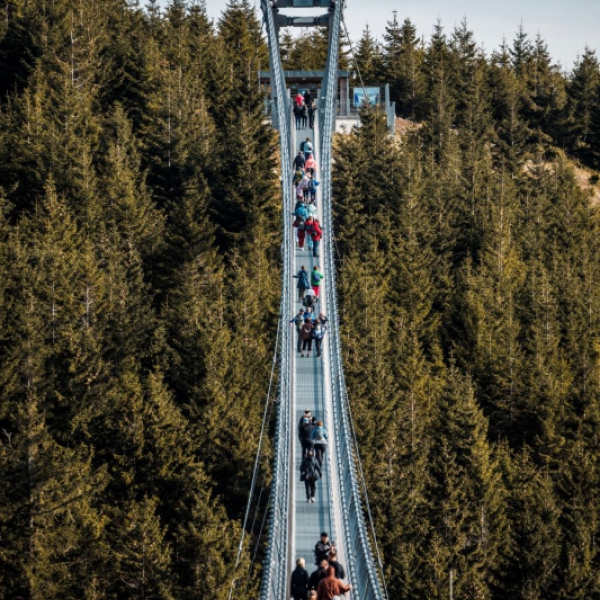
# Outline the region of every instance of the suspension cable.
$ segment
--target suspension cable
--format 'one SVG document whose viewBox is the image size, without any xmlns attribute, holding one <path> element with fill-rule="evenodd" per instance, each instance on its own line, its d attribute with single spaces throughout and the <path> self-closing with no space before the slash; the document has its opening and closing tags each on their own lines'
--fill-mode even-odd
<svg viewBox="0 0 600 600">
<path fill-rule="evenodd" d="M 350 38 L 344 17 L 343 11 L 341 15 L 341 20 L 349 47 L 350 51 L 359 79 L 365 98 L 368 102 L 368 98 L 366 89 L 358 63 L 352 42 Z"/>
<path fill-rule="evenodd" d="M 234 573 L 239 565 L 249 517 L 252 501 L 257 480 L 260 460 L 265 430 L 267 425 L 271 392 L 278 354 L 282 319 L 279 317 L 275 344 L 273 352 L 273 357 L 269 383 L 259 438 L 259 442 L 256 453 L 250 490 L 244 518 L 241 536 L 234 568 Z M 230 591 L 228 599 L 232 600 L 236 579 L 235 577 L 231 583 Z"/>
</svg>

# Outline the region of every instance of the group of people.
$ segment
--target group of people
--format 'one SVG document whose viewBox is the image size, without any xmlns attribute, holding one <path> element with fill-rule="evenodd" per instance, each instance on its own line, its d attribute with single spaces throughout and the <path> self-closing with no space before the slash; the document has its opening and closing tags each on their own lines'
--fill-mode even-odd
<svg viewBox="0 0 600 600">
<path fill-rule="evenodd" d="M 324 275 L 317 265 L 313 266 L 309 282 L 309 274 L 304 265 L 302 265 L 301 268 L 296 275 L 292 276 L 298 280 L 297 284 L 298 296 L 298 302 L 302 302 L 304 306 L 312 308 L 318 299 L 319 298 L 320 288 Z"/>
<path fill-rule="evenodd" d="M 301 357 L 311 358 L 313 342 L 314 340 L 316 355 L 318 359 L 322 354 L 322 345 L 324 336 L 328 329 L 328 318 L 321 312 L 317 317 L 312 308 L 308 307 L 305 309 L 301 308 L 297 314 L 289 321 L 296 326 L 297 336 L 297 352 L 299 352 Z"/>
<path fill-rule="evenodd" d="M 303 95 L 299 90 L 295 97 L 293 111 L 295 119 L 296 127 L 298 129 L 310 127 L 312 130 L 314 127 L 314 122 L 316 111 L 316 103 L 311 94 L 310 90 L 306 90 Z"/>
<path fill-rule="evenodd" d="M 316 177 L 316 164 L 313 153 L 313 146 L 311 140 L 307 137 L 300 146 L 300 150 L 294 160 L 294 168 L 293 183 L 296 195 L 296 203 L 293 214 L 294 218 L 293 225 L 296 229 L 296 243 L 298 248 L 303 249 L 306 241 L 308 250 L 313 252 L 314 257 L 319 257 L 319 248 L 323 233 L 320 223 L 317 217 L 317 189 L 320 184 Z"/>
<path fill-rule="evenodd" d="M 294 600 L 331 600 L 335 597 L 347 593 L 352 587 L 343 583 L 346 576 L 344 567 L 339 563 L 334 542 L 329 540 L 328 532 L 322 532 L 320 540 L 316 544 L 314 551 L 316 562 L 318 568 L 309 575 L 306 569 L 305 558 L 298 558 L 295 569 L 292 574 L 291 583 L 291 590 Z"/>
<path fill-rule="evenodd" d="M 298 435 L 302 448 L 302 452 L 303 460 L 310 456 L 314 458 L 321 469 L 328 441 L 328 435 L 321 420 L 316 419 L 312 414 L 310 410 L 306 410 L 304 414 L 301 418 L 298 425 Z M 307 501 L 314 497 L 314 493 L 309 495 L 307 487 Z M 300 465 L 301 474 L 309 472 Z"/>
</svg>

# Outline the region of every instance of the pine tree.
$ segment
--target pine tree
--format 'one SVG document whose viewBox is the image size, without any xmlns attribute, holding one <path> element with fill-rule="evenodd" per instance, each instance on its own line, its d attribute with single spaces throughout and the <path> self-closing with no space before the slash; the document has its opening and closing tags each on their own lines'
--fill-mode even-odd
<svg viewBox="0 0 600 600">
<path fill-rule="evenodd" d="M 504 504 L 504 491 L 498 467 L 491 455 L 491 450 L 486 438 L 486 421 L 476 405 L 473 390 L 469 380 L 450 367 L 440 403 L 439 419 L 431 448 L 431 482 L 428 493 L 431 521 L 429 548 L 431 559 L 429 582 L 425 585 L 430 594 L 440 595 L 441 587 L 445 587 L 449 569 L 457 569 L 455 587 L 457 597 L 474 598 L 488 598 L 494 568 L 498 570 L 505 527 Z"/>
<path fill-rule="evenodd" d="M 447 38 L 439 20 L 434 27 L 434 31 L 424 56 L 424 70 L 426 86 L 426 117 L 431 136 L 432 144 L 436 151 L 443 152 L 443 148 L 447 141 L 454 121 L 454 104 L 453 95 L 455 72 L 455 65 L 450 50 Z"/>
<path fill-rule="evenodd" d="M 423 53 L 417 33 L 417 29 L 408 18 L 399 26 L 395 14 L 393 21 L 388 23 L 385 36 L 384 57 L 386 68 L 386 77 L 391 86 L 391 99 L 396 102 L 397 113 L 404 118 L 423 119 L 425 84 L 423 76 Z"/>
<path fill-rule="evenodd" d="M 509 507 L 511 526 L 510 554 L 506 566 L 505 592 L 516 598 L 532 600 L 552 597 L 557 587 L 556 575 L 560 549 L 560 536 L 557 540 L 560 513 L 553 484 L 548 469 L 541 469 L 535 465 L 527 450 L 523 450 L 512 462 L 508 476 L 509 484 Z"/>
<path fill-rule="evenodd" d="M 588 154 L 594 141 L 592 136 L 594 115 L 598 110 L 600 103 L 600 66 L 595 51 L 586 47 L 583 54 L 578 60 L 575 65 L 568 88 L 570 111 L 570 118 L 568 122 L 567 138 L 571 149 L 575 151 L 579 150 L 584 156 Z"/>
<path fill-rule="evenodd" d="M 367 24 L 359 41 L 355 53 L 355 58 L 357 71 L 363 79 L 361 80 L 357 78 L 354 82 L 354 86 L 360 86 L 362 81 L 366 86 L 373 85 L 381 85 L 384 81 L 384 68 L 382 52 L 379 43 L 373 37 Z"/>
</svg>

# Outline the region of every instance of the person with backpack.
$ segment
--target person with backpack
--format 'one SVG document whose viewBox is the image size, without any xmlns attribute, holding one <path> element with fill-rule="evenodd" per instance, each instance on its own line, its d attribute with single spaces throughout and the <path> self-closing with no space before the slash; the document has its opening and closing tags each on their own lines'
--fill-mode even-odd
<svg viewBox="0 0 600 600">
<path fill-rule="evenodd" d="M 310 358 L 310 354 L 312 351 L 312 331 L 314 326 L 309 316 L 305 315 L 304 322 L 301 328 L 300 334 L 302 339 L 301 357 L 304 357 L 304 353 L 306 350 L 306 357 Z M 312 432 L 311 435 L 312 438 Z"/>
<path fill-rule="evenodd" d="M 315 344 L 316 356 L 320 357 L 322 353 L 322 344 L 324 336 L 327 330 L 327 326 L 318 318 L 317 318 L 314 325 L 313 332 L 313 337 Z"/>
<path fill-rule="evenodd" d="M 303 96 L 303 98 L 304 102 L 307 107 L 312 103 L 312 95 L 310 91 L 311 90 L 306 90 Z"/>
<path fill-rule="evenodd" d="M 316 198 L 317 188 L 320 184 L 320 182 L 316 180 L 314 176 L 310 179 L 309 186 L 310 201 L 315 204 L 315 208 L 316 206 Z"/>
<path fill-rule="evenodd" d="M 307 128 L 308 126 L 308 109 L 307 105 L 303 102 L 302 107 L 302 121 L 301 119 L 302 124 L 302 128 Z"/>
<path fill-rule="evenodd" d="M 317 421 L 316 425 L 312 431 L 311 435 L 314 445 L 314 450 L 316 458 L 319 464 L 322 465 L 324 457 L 324 454 L 327 448 L 328 435 L 323 425 L 323 421 Z"/>
<path fill-rule="evenodd" d="M 308 136 L 304 142 L 304 146 L 303 150 L 305 154 L 306 157 L 311 156 L 312 156 L 313 152 L 313 146 L 310 138 Z"/>
<path fill-rule="evenodd" d="M 299 302 L 303 301 L 305 293 L 310 287 L 309 281 L 308 274 L 304 265 L 303 264 L 301 268 L 298 272 L 298 274 L 293 276 L 293 277 L 298 279 L 297 285 Z"/>
<path fill-rule="evenodd" d="M 305 175 L 298 183 L 296 187 L 296 196 L 297 200 L 303 202 L 301 203 L 306 203 L 305 195 L 306 179 Z"/>
<path fill-rule="evenodd" d="M 301 180 L 305 177 L 305 173 L 303 169 L 298 169 L 294 172 L 293 181 L 293 186 L 297 186 L 299 182 L 303 181 Z"/>
<path fill-rule="evenodd" d="M 295 118 L 295 123 L 296 129 L 298 129 L 302 128 L 303 111 L 303 107 L 300 105 L 296 104 L 293 109 L 293 113 Z"/>
<path fill-rule="evenodd" d="M 300 91 L 298 91 L 298 92 L 294 99 L 296 106 L 302 106 L 302 105 L 304 102 L 304 97 Z"/>
<path fill-rule="evenodd" d="M 297 234 L 298 246 L 301 250 L 304 248 L 305 236 L 306 235 L 305 228 L 305 222 L 307 218 L 307 212 L 304 203 L 301 203 L 296 210 L 294 214 L 296 218 L 293 224 L 297 229 Z"/>
<path fill-rule="evenodd" d="M 317 212 L 317 207 L 313 204 L 309 202 L 305 206 L 308 214 L 307 218 L 305 232 L 306 230 L 306 242 L 309 252 L 313 250 L 313 243 L 312 238 L 314 222 Z"/>
<path fill-rule="evenodd" d="M 319 292 L 321 283 L 324 276 L 322 272 L 320 271 L 318 266 L 315 265 L 311 274 L 311 285 L 317 297 L 319 296 Z"/>
<path fill-rule="evenodd" d="M 311 435 L 314 427 L 314 423 L 312 419 L 307 416 L 303 416 L 298 428 L 298 436 L 303 450 L 302 457 L 305 458 L 310 450 L 314 452 L 313 447 L 313 443 Z"/>
<path fill-rule="evenodd" d="M 305 315 L 305 311 L 301 308 L 298 313 L 290 322 L 291 324 L 295 324 L 297 333 L 297 351 L 301 353 L 301 329 L 304 322 Z"/>
<path fill-rule="evenodd" d="M 296 560 L 296 567 L 292 574 L 291 581 L 291 593 L 294 600 L 307 600 L 308 596 L 308 591 L 309 575 L 305 568 L 305 559 L 301 557 Z"/>
<path fill-rule="evenodd" d="M 305 170 L 307 174 L 310 174 L 311 178 L 315 176 L 314 175 L 316 170 L 316 162 L 312 154 L 313 153 L 307 154 L 309 153 L 305 154 Z"/>
<path fill-rule="evenodd" d="M 310 252 L 312 249 L 312 238 L 313 222 L 313 218 L 310 214 L 311 210 L 309 209 L 307 204 L 306 208 L 308 215 L 305 224 L 305 233 L 307 241 L 307 247 Z"/>
<path fill-rule="evenodd" d="M 311 232 L 311 238 L 313 254 L 313 257 L 319 257 L 319 249 L 321 240 L 323 236 L 323 231 L 320 225 L 319 220 L 315 218 L 312 223 Z"/>
<path fill-rule="evenodd" d="M 309 188 L 310 176 L 306 174 L 301 183 L 301 187 L 305 204 L 307 203 L 310 195 L 310 186 Z"/>
<path fill-rule="evenodd" d="M 316 297 L 313 290 L 309 287 L 305 292 L 302 300 L 302 304 L 306 310 L 311 310 L 315 308 L 316 302 Z M 314 322 L 315 318 L 311 318 L 312 322 Z M 314 317 L 314 313 L 310 314 Z"/>
<path fill-rule="evenodd" d="M 302 170 L 302 172 L 305 168 L 305 157 L 304 152 L 300 150 L 296 156 L 294 160 L 293 166 L 295 170 Z"/>
<path fill-rule="evenodd" d="M 307 500 L 307 502 L 315 502 L 316 482 L 321 478 L 322 474 L 321 467 L 315 459 L 313 453 L 313 451 L 309 450 L 306 456 L 302 461 L 300 467 L 301 477 L 301 481 L 304 481 Z"/>
</svg>

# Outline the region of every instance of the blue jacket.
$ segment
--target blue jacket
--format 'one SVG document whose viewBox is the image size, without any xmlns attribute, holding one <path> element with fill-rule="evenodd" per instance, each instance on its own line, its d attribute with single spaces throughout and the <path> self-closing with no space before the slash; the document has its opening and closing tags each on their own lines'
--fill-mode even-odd
<svg viewBox="0 0 600 600">
<path fill-rule="evenodd" d="M 295 214 L 295 216 L 299 217 L 305 220 L 309 217 L 304 204 L 301 204 L 296 210 L 294 214 Z"/>
<path fill-rule="evenodd" d="M 298 279 L 297 288 L 302 289 L 307 289 L 310 287 L 308 275 L 307 271 L 302 269 L 298 272 L 297 277 Z"/>
<path fill-rule="evenodd" d="M 311 434 L 311 438 L 318 443 L 324 443 L 321 439 L 321 438 L 324 440 L 328 440 L 328 435 L 324 427 L 322 426 L 315 426 Z"/>
</svg>

